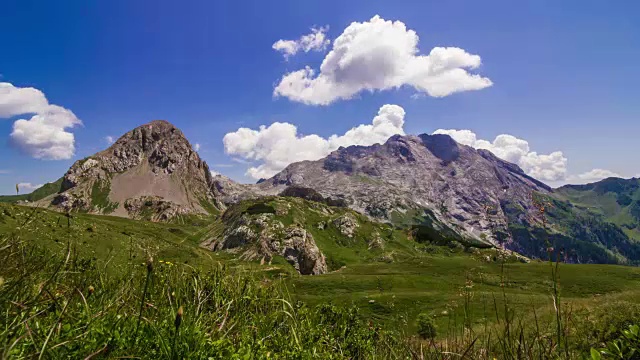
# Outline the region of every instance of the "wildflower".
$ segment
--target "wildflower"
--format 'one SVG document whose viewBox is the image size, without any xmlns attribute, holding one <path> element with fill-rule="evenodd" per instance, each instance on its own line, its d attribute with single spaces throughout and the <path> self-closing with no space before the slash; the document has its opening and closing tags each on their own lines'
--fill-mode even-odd
<svg viewBox="0 0 640 360">
<path fill-rule="evenodd" d="M 471 289 L 473 288 L 473 284 L 472 280 L 468 279 L 467 281 L 466 279 L 465 288 L 467 289 Z"/>
<path fill-rule="evenodd" d="M 89 286 L 88 291 L 90 297 L 93 294 L 95 290 L 93 286 Z"/>
<path fill-rule="evenodd" d="M 146 263 L 146 265 L 148 273 L 151 273 L 153 270 L 153 258 L 151 257 L 149 257 Z"/>
</svg>

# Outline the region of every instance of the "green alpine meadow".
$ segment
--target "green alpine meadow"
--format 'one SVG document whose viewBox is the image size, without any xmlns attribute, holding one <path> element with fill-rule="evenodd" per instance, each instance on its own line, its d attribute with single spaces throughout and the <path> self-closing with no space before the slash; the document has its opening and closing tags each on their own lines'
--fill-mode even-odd
<svg viewBox="0 0 640 360">
<path fill-rule="evenodd" d="M 161 0 L 57 1 L 7 0 L 0 2 L 0 360 L 557 360 L 640 360 L 640 65 L 640 1 L 457 0 L 453 1 L 288 0 L 180 1 Z"/>
</svg>

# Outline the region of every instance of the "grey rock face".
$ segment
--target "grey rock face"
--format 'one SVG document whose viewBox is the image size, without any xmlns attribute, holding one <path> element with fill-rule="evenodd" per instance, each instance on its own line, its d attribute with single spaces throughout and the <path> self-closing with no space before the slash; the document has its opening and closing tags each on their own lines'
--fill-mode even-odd
<svg viewBox="0 0 640 360">
<path fill-rule="evenodd" d="M 180 215 L 186 215 L 191 213 L 190 209 L 184 206 L 181 206 L 157 196 L 142 196 L 125 200 L 124 207 L 132 219 L 142 219 L 154 221 L 168 221 Z"/>
<path fill-rule="evenodd" d="M 228 204 L 238 203 L 239 202 L 246 199 L 252 199 L 260 197 L 261 195 L 254 186 L 238 183 L 223 175 L 218 174 L 212 177 L 212 187 L 215 192 L 223 203 Z"/>
<path fill-rule="evenodd" d="M 375 232 L 372 237 L 368 242 L 368 246 L 369 250 L 374 249 L 384 249 L 384 242 L 379 233 Z"/>
<path fill-rule="evenodd" d="M 103 209 L 92 201 L 96 198 L 96 188 L 103 192 L 104 201 L 114 205 L 114 215 L 125 216 L 139 216 L 137 209 L 142 201 L 153 201 L 158 213 L 151 217 L 155 220 L 167 220 L 174 216 L 187 213 L 206 213 L 201 203 L 206 202 L 220 209 L 225 207 L 220 199 L 221 195 L 215 185 L 207 164 L 199 157 L 181 131 L 167 121 L 157 120 L 141 126 L 125 134 L 107 149 L 88 158 L 76 162 L 64 176 L 60 194 L 55 197 L 51 203 L 55 207 L 71 210 L 83 210 L 100 214 Z"/>
<path fill-rule="evenodd" d="M 280 246 L 275 247 L 284 258 L 290 263 L 302 274 L 309 274 L 316 275 L 326 273 L 327 269 L 324 256 L 318 248 L 311 234 L 304 229 L 299 227 L 287 227 L 284 232 L 284 237 Z M 273 245 L 279 244 L 276 242 L 269 242 Z"/>
<path fill-rule="evenodd" d="M 544 184 L 526 175 L 518 166 L 499 159 L 489 152 L 459 144 L 447 135 L 423 135 L 392 136 L 386 143 L 369 146 L 353 146 L 338 149 L 325 158 L 317 161 L 305 161 L 292 164 L 275 176 L 255 186 L 261 193 L 277 193 L 289 186 L 310 187 L 326 197 L 345 200 L 350 208 L 386 222 L 394 216 L 406 216 L 428 210 L 440 221 L 465 237 L 488 243 L 507 245 L 512 240 L 507 233 L 508 221 L 504 207 L 506 203 L 523 209 L 528 222 L 540 222 L 537 210 L 531 199 L 532 192 L 548 193 L 552 190 Z"/>
<path fill-rule="evenodd" d="M 359 226 L 357 220 L 350 214 L 348 213 L 344 215 L 337 218 L 332 221 L 335 226 L 337 227 L 341 234 L 349 238 L 353 238 L 355 231 Z"/>
<path fill-rule="evenodd" d="M 62 211 L 71 211 L 77 209 L 83 209 L 81 210 L 87 209 L 88 205 L 84 199 L 77 197 L 70 193 L 63 193 L 54 197 L 52 201 L 52 205 L 59 207 Z"/>
<path fill-rule="evenodd" d="M 285 227 L 280 221 L 273 219 L 273 214 L 261 214 L 254 217 L 244 214 L 236 221 L 228 226 L 220 239 L 213 239 L 202 244 L 203 246 L 215 251 L 219 250 L 244 248 L 243 258 L 248 259 L 271 258 L 275 255 L 283 256 L 301 275 L 316 275 L 326 273 L 327 269 L 325 258 L 317 246 L 311 234 L 307 230 L 295 225 Z"/>
</svg>

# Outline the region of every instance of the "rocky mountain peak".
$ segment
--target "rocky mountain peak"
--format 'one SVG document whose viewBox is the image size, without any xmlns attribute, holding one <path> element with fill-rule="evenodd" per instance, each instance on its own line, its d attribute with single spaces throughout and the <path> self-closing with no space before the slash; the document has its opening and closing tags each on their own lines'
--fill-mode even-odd
<svg viewBox="0 0 640 360">
<path fill-rule="evenodd" d="M 77 161 L 64 176 L 61 193 L 51 202 L 56 206 L 68 209 L 80 209 L 91 212 L 110 213 L 123 216 L 133 216 L 126 204 L 162 204 L 163 217 L 171 217 L 165 214 L 182 214 L 206 212 L 201 203 L 210 203 L 215 207 L 221 207 L 208 165 L 202 160 L 181 131 L 168 121 L 162 120 L 155 120 L 138 127 L 126 133 L 107 149 L 85 159 Z M 135 213 L 152 213 L 153 211 L 143 211 L 137 206 Z M 142 201 L 152 198 L 157 201 Z"/>
<path fill-rule="evenodd" d="M 427 135 L 429 134 L 421 134 L 419 137 L 426 148 L 435 156 L 443 161 L 448 163 L 457 160 L 460 155 L 460 149 L 457 142 L 452 139 L 449 135 L 441 134 Z"/>
<path fill-rule="evenodd" d="M 384 221 L 406 217 L 410 214 L 426 214 L 434 221 L 449 227 L 465 237 L 494 244 L 505 241 L 508 225 L 508 211 L 513 207 L 520 209 L 524 215 L 536 221 L 536 208 L 531 199 L 532 193 L 547 193 L 552 190 L 544 184 L 526 175 L 518 166 L 500 159 L 488 151 L 478 150 L 455 142 L 450 136 L 442 134 L 433 135 L 424 134 L 420 135 L 396 135 L 389 138 L 385 143 L 368 146 L 352 146 L 338 149 L 323 159 L 292 164 L 280 173 L 258 185 L 264 191 L 280 191 L 289 186 L 312 188 L 329 199 L 339 199 L 355 210 Z"/>
<path fill-rule="evenodd" d="M 116 141 L 111 147 L 97 155 L 105 159 L 110 157 L 115 171 L 120 172 L 132 166 L 138 165 L 143 158 L 147 158 L 154 172 L 162 172 L 171 173 L 189 161 L 197 163 L 198 167 L 204 166 L 198 155 L 193 149 L 191 145 L 182 132 L 172 124 L 164 120 L 156 120 L 131 130 Z"/>
</svg>

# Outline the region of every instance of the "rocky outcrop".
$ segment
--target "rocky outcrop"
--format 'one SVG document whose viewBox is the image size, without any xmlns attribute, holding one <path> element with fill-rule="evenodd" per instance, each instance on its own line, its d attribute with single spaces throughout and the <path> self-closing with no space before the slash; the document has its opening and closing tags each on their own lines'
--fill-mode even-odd
<svg viewBox="0 0 640 360">
<path fill-rule="evenodd" d="M 80 198 L 71 193 L 62 193 L 55 196 L 52 201 L 51 204 L 57 207 L 66 212 L 76 210 L 86 210 L 88 207 L 87 201 L 82 198 Z"/>
<path fill-rule="evenodd" d="M 374 232 L 371 237 L 368 241 L 368 248 L 369 250 L 376 249 L 384 249 L 384 242 L 382 238 L 379 233 L 375 232 Z"/>
<path fill-rule="evenodd" d="M 226 227 L 220 239 L 210 239 L 201 245 L 214 251 L 225 250 L 241 250 L 244 259 L 251 260 L 265 258 L 270 260 L 273 256 L 278 255 L 283 257 L 302 275 L 316 275 L 326 273 L 327 269 L 325 258 L 317 246 L 310 232 L 297 225 L 284 226 L 280 221 L 274 219 L 274 214 L 262 214 L 255 216 L 251 216 L 245 213 Z"/>
<path fill-rule="evenodd" d="M 284 229 L 283 236 L 281 241 L 272 241 L 272 239 L 267 240 L 266 243 L 272 253 L 280 254 L 302 274 L 310 274 L 315 275 L 322 274 L 327 272 L 327 267 L 324 256 L 318 248 L 311 234 L 306 230 L 300 227 L 291 226 Z"/>
<path fill-rule="evenodd" d="M 175 218 L 181 215 L 187 215 L 191 213 L 190 209 L 157 196 L 142 196 L 125 200 L 124 206 L 130 218 L 142 220 L 159 221 L 167 221 Z"/>
<path fill-rule="evenodd" d="M 333 224 L 339 231 L 343 235 L 349 238 L 353 238 L 356 230 L 359 226 L 357 219 L 352 215 L 347 213 L 333 220 Z"/>
</svg>

